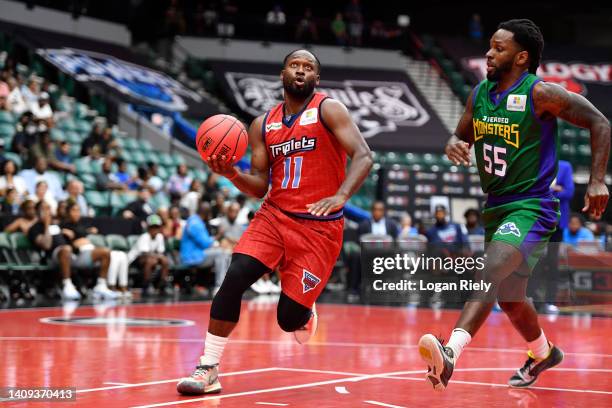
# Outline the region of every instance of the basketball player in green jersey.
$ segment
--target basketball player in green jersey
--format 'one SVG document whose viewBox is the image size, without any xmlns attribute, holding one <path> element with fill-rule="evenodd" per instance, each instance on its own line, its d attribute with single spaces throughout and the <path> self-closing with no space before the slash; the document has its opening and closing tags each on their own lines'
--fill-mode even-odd
<svg viewBox="0 0 612 408">
<path fill-rule="evenodd" d="M 460 354 L 487 318 L 496 300 L 515 328 L 526 341 L 529 349 L 527 362 L 509 380 L 509 386 L 526 387 L 534 383 L 541 372 L 560 363 L 564 353 L 547 339 L 538 322 L 536 311 L 525 298 L 528 278 L 558 222 L 559 204 L 550 191 L 550 186 L 556 175 L 557 167 L 556 138 L 556 119 L 560 118 L 580 127 L 590 129 L 591 138 L 592 164 L 583 210 L 598 219 L 605 210 L 608 202 L 608 190 L 604 182 L 610 148 L 610 122 L 582 96 L 569 92 L 555 84 L 542 82 L 535 74 L 540 62 L 544 41 L 539 29 L 531 20 L 519 19 L 501 23 L 491 39 L 487 59 L 487 77 L 472 91 L 455 133 L 461 141 L 450 141 L 445 150 L 449 159 L 458 164 L 470 165 L 470 145 L 474 146 L 483 191 L 489 194 L 483 214 L 485 227 L 486 259 L 484 269 L 476 274 L 476 280 L 482 279 L 492 284 L 490 291 L 474 292 L 464 307 L 446 346 L 429 333 L 419 340 L 419 353 L 429 368 L 426 378 L 437 391 L 446 388 Z"/>
</svg>

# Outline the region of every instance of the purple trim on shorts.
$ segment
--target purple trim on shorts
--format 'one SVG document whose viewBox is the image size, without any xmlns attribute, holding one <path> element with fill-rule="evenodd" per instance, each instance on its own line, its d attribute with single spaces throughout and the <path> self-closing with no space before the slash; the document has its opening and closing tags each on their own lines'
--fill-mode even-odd
<svg viewBox="0 0 612 408">
<path fill-rule="evenodd" d="M 541 200 L 540 210 L 538 216 L 538 218 L 526 235 L 519 248 L 526 262 L 535 248 L 542 243 L 542 237 L 551 233 L 554 229 L 554 225 L 557 224 L 557 211 L 555 207 L 558 206 L 558 202 L 554 198 L 549 200 Z M 551 223 L 550 227 L 546 228 L 548 223 Z"/>
<path fill-rule="evenodd" d="M 544 200 L 555 200 L 549 186 L 541 191 L 529 191 L 521 193 L 510 195 L 497 196 L 489 194 L 487 198 L 486 205 L 488 207 L 493 207 L 524 199 L 536 198 Z"/>
</svg>

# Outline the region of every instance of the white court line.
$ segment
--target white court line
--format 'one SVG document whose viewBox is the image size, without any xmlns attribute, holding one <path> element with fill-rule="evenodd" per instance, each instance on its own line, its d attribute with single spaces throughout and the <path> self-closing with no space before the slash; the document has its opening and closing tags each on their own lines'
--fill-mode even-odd
<svg viewBox="0 0 612 408">
<path fill-rule="evenodd" d="M 127 383 L 109 382 L 104 382 L 104 385 L 109 385 L 126 386 L 131 386 L 134 384 Z"/>
<path fill-rule="evenodd" d="M 590 393 L 597 394 L 612 395 L 612 391 L 590 390 L 576 389 L 566 388 L 546 387 L 534 386 L 530 386 L 524 389 L 532 390 L 536 389 L 552 391 L 568 392 L 579 393 Z M 479 382 L 469 381 L 455 380 L 451 380 L 451 384 L 479 385 L 484 386 L 496 387 L 511 388 L 508 384 L 493 383 Z M 393 378 L 398 379 L 416 381 L 425 381 L 425 378 L 405 377 L 398 377 L 396 376 Z M 392 378 L 390 377 L 383 377 L 386 378 Z"/>
<path fill-rule="evenodd" d="M 277 403 L 261 402 L 257 402 L 254 404 L 258 405 L 262 405 L 279 406 L 287 406 L 290 404 L 282 403 Z"/>
<path fill-rule="evenodd" d="M 325 385 L 335 384 L 350 381 L 360 381 L 375 378 L 383 377 L 387 375 L 401 375 L 407 373 L 407 371 L 400 371 L 369 375 L 365 375 L 357 377 L 352 376 L 333 380 L 322 381 L 289 386 L 264 389 L 212 396 L 166 402 L 140 406 L 134 407 L 135 408 L 150 408 L 176 405 L 209 400 L 214 399 L 220 399 L 251 395 L 281 391 L 298 389 L 315 387 Z"/>
<path fill-rule="evenodd" d="M 336 386 L 335 389 L 336 392 L 342 394 L 349 394 L 349 392 L 346 388 L 345 386 Z"/>
<path fill-rule="evenodd" d="M 311 369 L 292 368 L 276 367 L 276 368 L 277 370 L 282 371 L 308 372 L 313 373 L 317 373 L 334 375 L 349 376 L 361 376 L 366 375 L 368 374 L 362 373 L 345 372 L 337 371 Z"/>
<path fill-rule="evenodd" d="M 386 407 L 393 408 L 406 408 L 406 407 L 395 405 L 388 404 L 376 401 L 366 400 L 368 401 L 364 401 L 364 403 Z"/>
<path fill-rule="evenodd" d="M 105 387 L 95 388 L 75 391 L 78 393 L 84 393 L 117 389 L 138 387 L 142 386 L 153 385 L 176 382 L 180 379 L 178 378 L 172 379 L 156 381 L 141 383 L 128 384 Z M 265 368 L 249 370 L 226 373 L 220 373 L 219 375 L 220 377 L 229 376 L 249 374 L 270 371 L 275 371 L 277 368 L 269 367 L 270 368 Z"/>
<path fill-rule="evenodd" d="M 232 339 L 229 344 L 255 344 L 278 345 L 292 345 L 298 347 L 312 346 L 323 347 L 349 347 L 378 348 L 395 348 L 410 349 L 417 348 L 417 345 L 396 344 L 384 343 L 363 343 L 341 342 L 310 342 L 304 345 L 300 345 L 293 341 L 256 340 Z M 1 336 L 0 341 L 95 341 L 99 342 L 118 341 L 117 339 L 110 339 L 106 337 L 38 337 L 16 336 Z M 164 343 L 202 343 L 202 339 L 163 338 L 159 339 L 145 338 L 140 337 L 138 338 L 130 338 L 118 339 L 123 342 Z M 494 352 L 501 352 L 522 354 L 526 354 L 525 349 L 498 348 L 474 347 L 468 347 L 463 351 Z M 612 354 L 591 353 L 569 352 L 564 351 L 564 355 L 569 356 L 593 357 L 602 358 L 612 358 Z"/>
</svg>

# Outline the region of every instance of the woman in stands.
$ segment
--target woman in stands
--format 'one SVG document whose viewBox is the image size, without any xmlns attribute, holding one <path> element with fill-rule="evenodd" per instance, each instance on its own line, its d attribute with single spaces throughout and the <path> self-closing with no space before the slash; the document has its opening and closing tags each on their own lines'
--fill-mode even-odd
<svg viewBox="0 0 612 408">
<path fill-rule="evenodd" d="M 25 200 L 20 207 L 20 216 L 11 223 L 6 227 L 5 226 L 4 232 L 9 233 L 20 232 L 26 234 L 30 228 L 37 220 L 36 205 L 34 201 L 30 200 Z"/>
<path fill-rule="evenodd" d="M 27 187 L 24 180 L 21 176 L 16 175 L 18 171 L 16 163 L 12 160 L 5 160 L 2 170 L 2 176 L 0 176 L 0 196 L 4 196 L 8 188 L 14 188 L 17 192 L 20 199 L 25 198 L 28 194 Z"/>
</svg>

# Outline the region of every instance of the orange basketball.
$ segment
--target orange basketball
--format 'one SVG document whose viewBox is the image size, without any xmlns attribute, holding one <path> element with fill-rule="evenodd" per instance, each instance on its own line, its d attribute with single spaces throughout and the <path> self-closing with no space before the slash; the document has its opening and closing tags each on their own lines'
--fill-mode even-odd
<svg viewBox="0 0 612 408">
<path fill-rule="evenodd" d="M 245 154 L 248 144 L 248 134 L 246 128 L 237 118 L 223 114 L 219 114 L 206 119 L 200 126 L 197 132 L 196 139 L 196 147 L 202 159 L 206 162 L 208 157 L 215 155 L 220 156 L 225 155 L 229 162 L 235 155 L 235 162 L 239 161 Z"/>
</svg>

